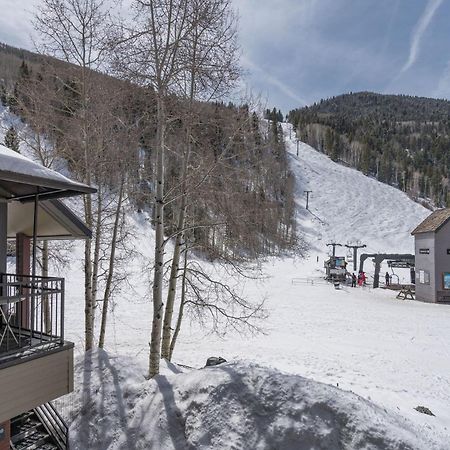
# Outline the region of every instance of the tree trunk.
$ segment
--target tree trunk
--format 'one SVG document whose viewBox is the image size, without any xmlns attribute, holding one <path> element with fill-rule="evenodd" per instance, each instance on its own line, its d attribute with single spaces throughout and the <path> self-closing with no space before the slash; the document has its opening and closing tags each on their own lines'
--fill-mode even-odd
<svg viewBox="0 0 450 450">
<path fill-rule="evenodd" d="M 172 327 L 171 329 L 176 292 L 176 288 L 179 269 L 179 264 L 181 249 L 183 233 L 179 233 L 176 237 L 172 262 L 169 284 L 169 288 L 166 305 L 164 317 L 163 334 L 162 338 L 161 355 L 162 358 L 170 359 L 170 344 Z M 182 204 L 180 211 L 178 225 L 178 230 L 181 230 L 184 226 L 185 208 L 186 210 L 185 202 L 185 198 L 183 195 Z"/>
<path fill-rule="evenodd" d="M 102 317 L 99 337 L 99 347 L 103 349 L 104 345 L 106 327 L 109 302 L 114 271 L 115 256 L 120 219 L 123 199 L 124 179 L 122 178 L 120 187 L 117 207 L 115 212 L 115 216 L 109 261 L 109 269 L 104 292 L 103 303 Z"/>
<path fill-rule="evenodd" d="M 186 149 L 183 162 L 182 185 L 182 195 L 177 227 L 178 234 L 176 236 L 172 261 L 168 292 L 164 318 L 164 319 L 161 354 L 162 358 L 170 359 L 170 346 L 172 327 L 171 328 L 172 322 L 176 291 L 178 277 L 181 248 L 184 234 L 180 231 L 185 227 L 186 205 L 187 201 L 186 196 L 186 182 L 188 167 L 190 152 L 190 129 L 188 126 Z"/>
<path fill-rule="evenodd" d="M 153 290 L 153 316 L 151 336 L 149 362 L 149 377 L 151 378 L 159 373 L 161 350 L 162 318 L 163 310 L 162 294 L 163 280 L 164 248 L 164 156 L 165 138 L 166 122 L 165 101 L 163 93 L 160 92 L 157 99 L 157 152 L 156 175 L 155 214 L 155 248 L 154 267 Z"/>
<path fill-rule="evenodd" d="M 177 340 L 181 327 L 184 311 L 185 300 L 186 290 L 186 285 L 187 263 L 187 255 L 188 251 L 186 246 L 184 254 L 184 261 L 182 279 L 181 293 L 181 297 L 177 322 L 171 342 L 170 341 L 169 360 L 172 360 L 173 353 Z"/>
<path fill-rule="evenodd" d="M 93 348 L 94 328 L 94 313 L 92 293 L 92 272 L 91 249 L 91 242 L 88 238 L 85 242 L 84 261 L 85 292 L 85 350 L 88 351 Z M 92 207 L 90 195 L 89 194 L 85 196 L 85 209 L 86 223 L 90 229 L 92 226 Z"/>
<path fill-rule="evenodd" d="M 98 276 L 99 266 L 100 252 L 102 232 L 102 194 L 101 187 L 99 184 L 97 191 L 97 209 L 95 229 L 94 254 L 92 264 L 92 294 L 93 308 L 95 308 L 96 304 L 98 288 Z"/>
</svg>

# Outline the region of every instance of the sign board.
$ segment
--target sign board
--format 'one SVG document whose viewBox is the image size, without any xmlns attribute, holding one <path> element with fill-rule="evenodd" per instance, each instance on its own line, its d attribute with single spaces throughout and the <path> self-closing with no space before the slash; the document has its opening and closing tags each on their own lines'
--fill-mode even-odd
<svg viewBox="0 0 450 450">
<path fill-rule="evenodd" d="M 419 248 L 419 253 L 422 254 L 430 254 L 430 249 L 428 248 L 421 248 L 420 250 Z M 447 252 L 448 253 L 450 249 L 448 249 Z"/>
<path fill-rule="evenodd" d="M 423 270 L 419 270 L 418 275 L 419 283 L 422 284 L 430 284 L 430 276 L 429 272 Z"/>
</svg>

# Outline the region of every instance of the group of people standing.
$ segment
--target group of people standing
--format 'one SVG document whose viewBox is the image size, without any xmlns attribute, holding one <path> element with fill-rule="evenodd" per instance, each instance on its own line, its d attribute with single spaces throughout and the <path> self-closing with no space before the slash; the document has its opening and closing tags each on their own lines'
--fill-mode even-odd
<svg viewBox="0 0 450 450">
<path fill-rule="evenodd" d="M 356 287 L 356 284 L 358 284 L 358 286 L 362 286 L 366 284 L 367 277 L 365 273 L 366 272 L 360 271 L 356 277 L 355 273 L 352 273 L 351 279 L 352 283 L 351 282 L 351 287 Z"/>
<path fill-rule="evenodd" d="M 365 273 L 366 272 L 360 271 L 356 277 L 355 273 L 352 273 L 351 278 L 351 287 L 356 287 L 356 283 L 360 286 L 362 286 L 366 284 L 367 277 Z M 390 286 L 392 278 L 388 272 L 386 272 L 385 277 L 385 284 L 386 286 Z"/>
</svg>

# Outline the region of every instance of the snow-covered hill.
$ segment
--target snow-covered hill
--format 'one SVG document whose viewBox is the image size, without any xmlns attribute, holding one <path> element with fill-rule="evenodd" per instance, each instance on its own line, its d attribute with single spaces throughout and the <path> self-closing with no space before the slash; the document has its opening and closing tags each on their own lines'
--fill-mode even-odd
<svg viewBox="0 0 450 450">
<path fill-rule="evenodd" d="M 297 158 L 295 139 L 289 139 L 289 125 L 284 128 L 293 171 L 297 181 L 297 210 L 299 229 L 309 246 L 307 258 L 271 258 L 262 264 L 267 279 L 242 281 L 242 291 L 250 299 L 257 301 L 265 297 L 269 318 L 262 324 L 265 334 L 243 336 L 231 330 L 223 337 L 205 333 L 195 322 L 186 322 L 178 340 L 174 361 L 200 368 L 211 355 L 223 356 L 244 376 L 256 364 L 325 383 L 359 395 L 363 399 L 354 398 L 357 423 L 373 417 L 373 426 L 384 428 L 385 421 L 375 422 L 380 410 L 367 404 L 365 399 L 386 410 L 387 417 L 395 424 L 403 423 L 409 436 L 413 428 L 422 436 L 415 448 L 446 450 L 450 438 L 450 342 L 447 337 L 450 320 L 450 307 L 397 300 L 391 292 L 366 288 L 344 288 L 338 291 L 322 280 L 323 262 L 329 252 L 325 244 L 334 239 L 342 243 L 359 240 L 367 245 L 367 252 L 411 252 L 414 244 L 410 232 L 429 212 L 399 191 L 366 177 L 357 171 L 338 164 L 301 142 Z M 153 232 L 148 221 L 141 214 L 128 218 L 137 230 L 134 245 L 144 255 L 130 264 L 127 288 L 115 298 L 106 339 L 106 359 L 96 354 L 86 360 L 82 356 L 83 332 L 82 245 L 74 247 L 72 265 L 66 272 L 66 337 L 75 342 L 77 351 L 76 392 L 64 400 L 74 436 L 89 436 L 94 440 L 92 448 L 117 448 L 119 441 L 110 428 L 119 423 L 124 432 L 145 419 L 156 384 L 144 380 L 148 359 L 148 344 L 152 314 L 147 271 L 141 269 L 152 255 Z M 201 373 L 178 381 L 170 374 L 173 396 L 155 398 L 155 408 L 165 408 L 184 417 L 187 396 L 191 395 L 201 382 Z M 329 390 L 326 397 L 316 398 L 328 412 L 334 390 Z M 417 405 L 428 406 L 436 416 L 426 416 L 414 410 Z M 312 190 L 309 212 L 305 208 L 304 190 Z M 281 378 L 269 369 L 257 376 Z M 231 445 L 197 447 L 216 449 L 238 448 Z M 106 414 L 118 414 L 118 422 L 108 422 Z M 101 446 L 107 433 L 112 436 L 111 445 Z M 142 434 L 133 436 L 133 442 L 147 442 Z M 315 411 L 313 401 L 305 411 L 306 417 Z M 327 427 L 338 426 L 330 413 Z M 96 424 L 89 424 L 92 411 L 96 411 Z M 154 426 L 180 426 L 169 421 Z M 343 404 L 351 397 L 338 393 Z M 101 358 L 101 371 L 98 366 L 91 358 Z M 140 433 L 156 433 L 150 429 L 139 429 Z M 239 416 L 233 416 L 238 432 Z M 96 426 L 106 434 L 94 433 Z M 296 428 L 285 426 L 280 432 Z M 277 393 L 270 391 L 268 401 Z M 180 448 L 174 444 L 164 449 Z M 220 383 L 215 389 L 221 393 Z M 193 380 L 189 387 L 186 380 Z"/>
<path fill-rule="evenodd" d="M 290 124 L 284 124 L 284 132 L 291 157 L 292 169 L 296 173 L 297 185 L 298 215 L 303 230 L 307 230 L 309 242 L 316 251 L 323 253 L 326 243 L 333 241 L 343 244 L 359 241 L 368 246 L 363 252 L 372 253 L 414 253 L 414 244 L 410 233 L 420 221 L 431 213 L 422 206 L 410 200 L 406 194 L 395 188 L 379 182 L 354 169 L 335 163 L 327 156 L 317 151 L 308 145 L 300 142 L 298 158 L 296 143 Z M 310 190 L 309 212 L 305 209 L 306 199 L 305 190 Z"/>
</svg>

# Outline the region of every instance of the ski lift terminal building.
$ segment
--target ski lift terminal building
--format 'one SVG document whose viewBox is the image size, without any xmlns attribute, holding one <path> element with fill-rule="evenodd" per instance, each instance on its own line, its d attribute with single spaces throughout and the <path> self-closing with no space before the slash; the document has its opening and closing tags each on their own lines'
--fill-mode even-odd
<svg viewBox="0 0 450 450">
<path fill-rule="evenodd" d="M 435 303 L 450 303 L 450 208 L 447 208 L 435 211 L 414 229 L 411 234 L 415 237 L 415 249 L 416 283 L 415 291 L 417 300 Z"/>
</svg>

